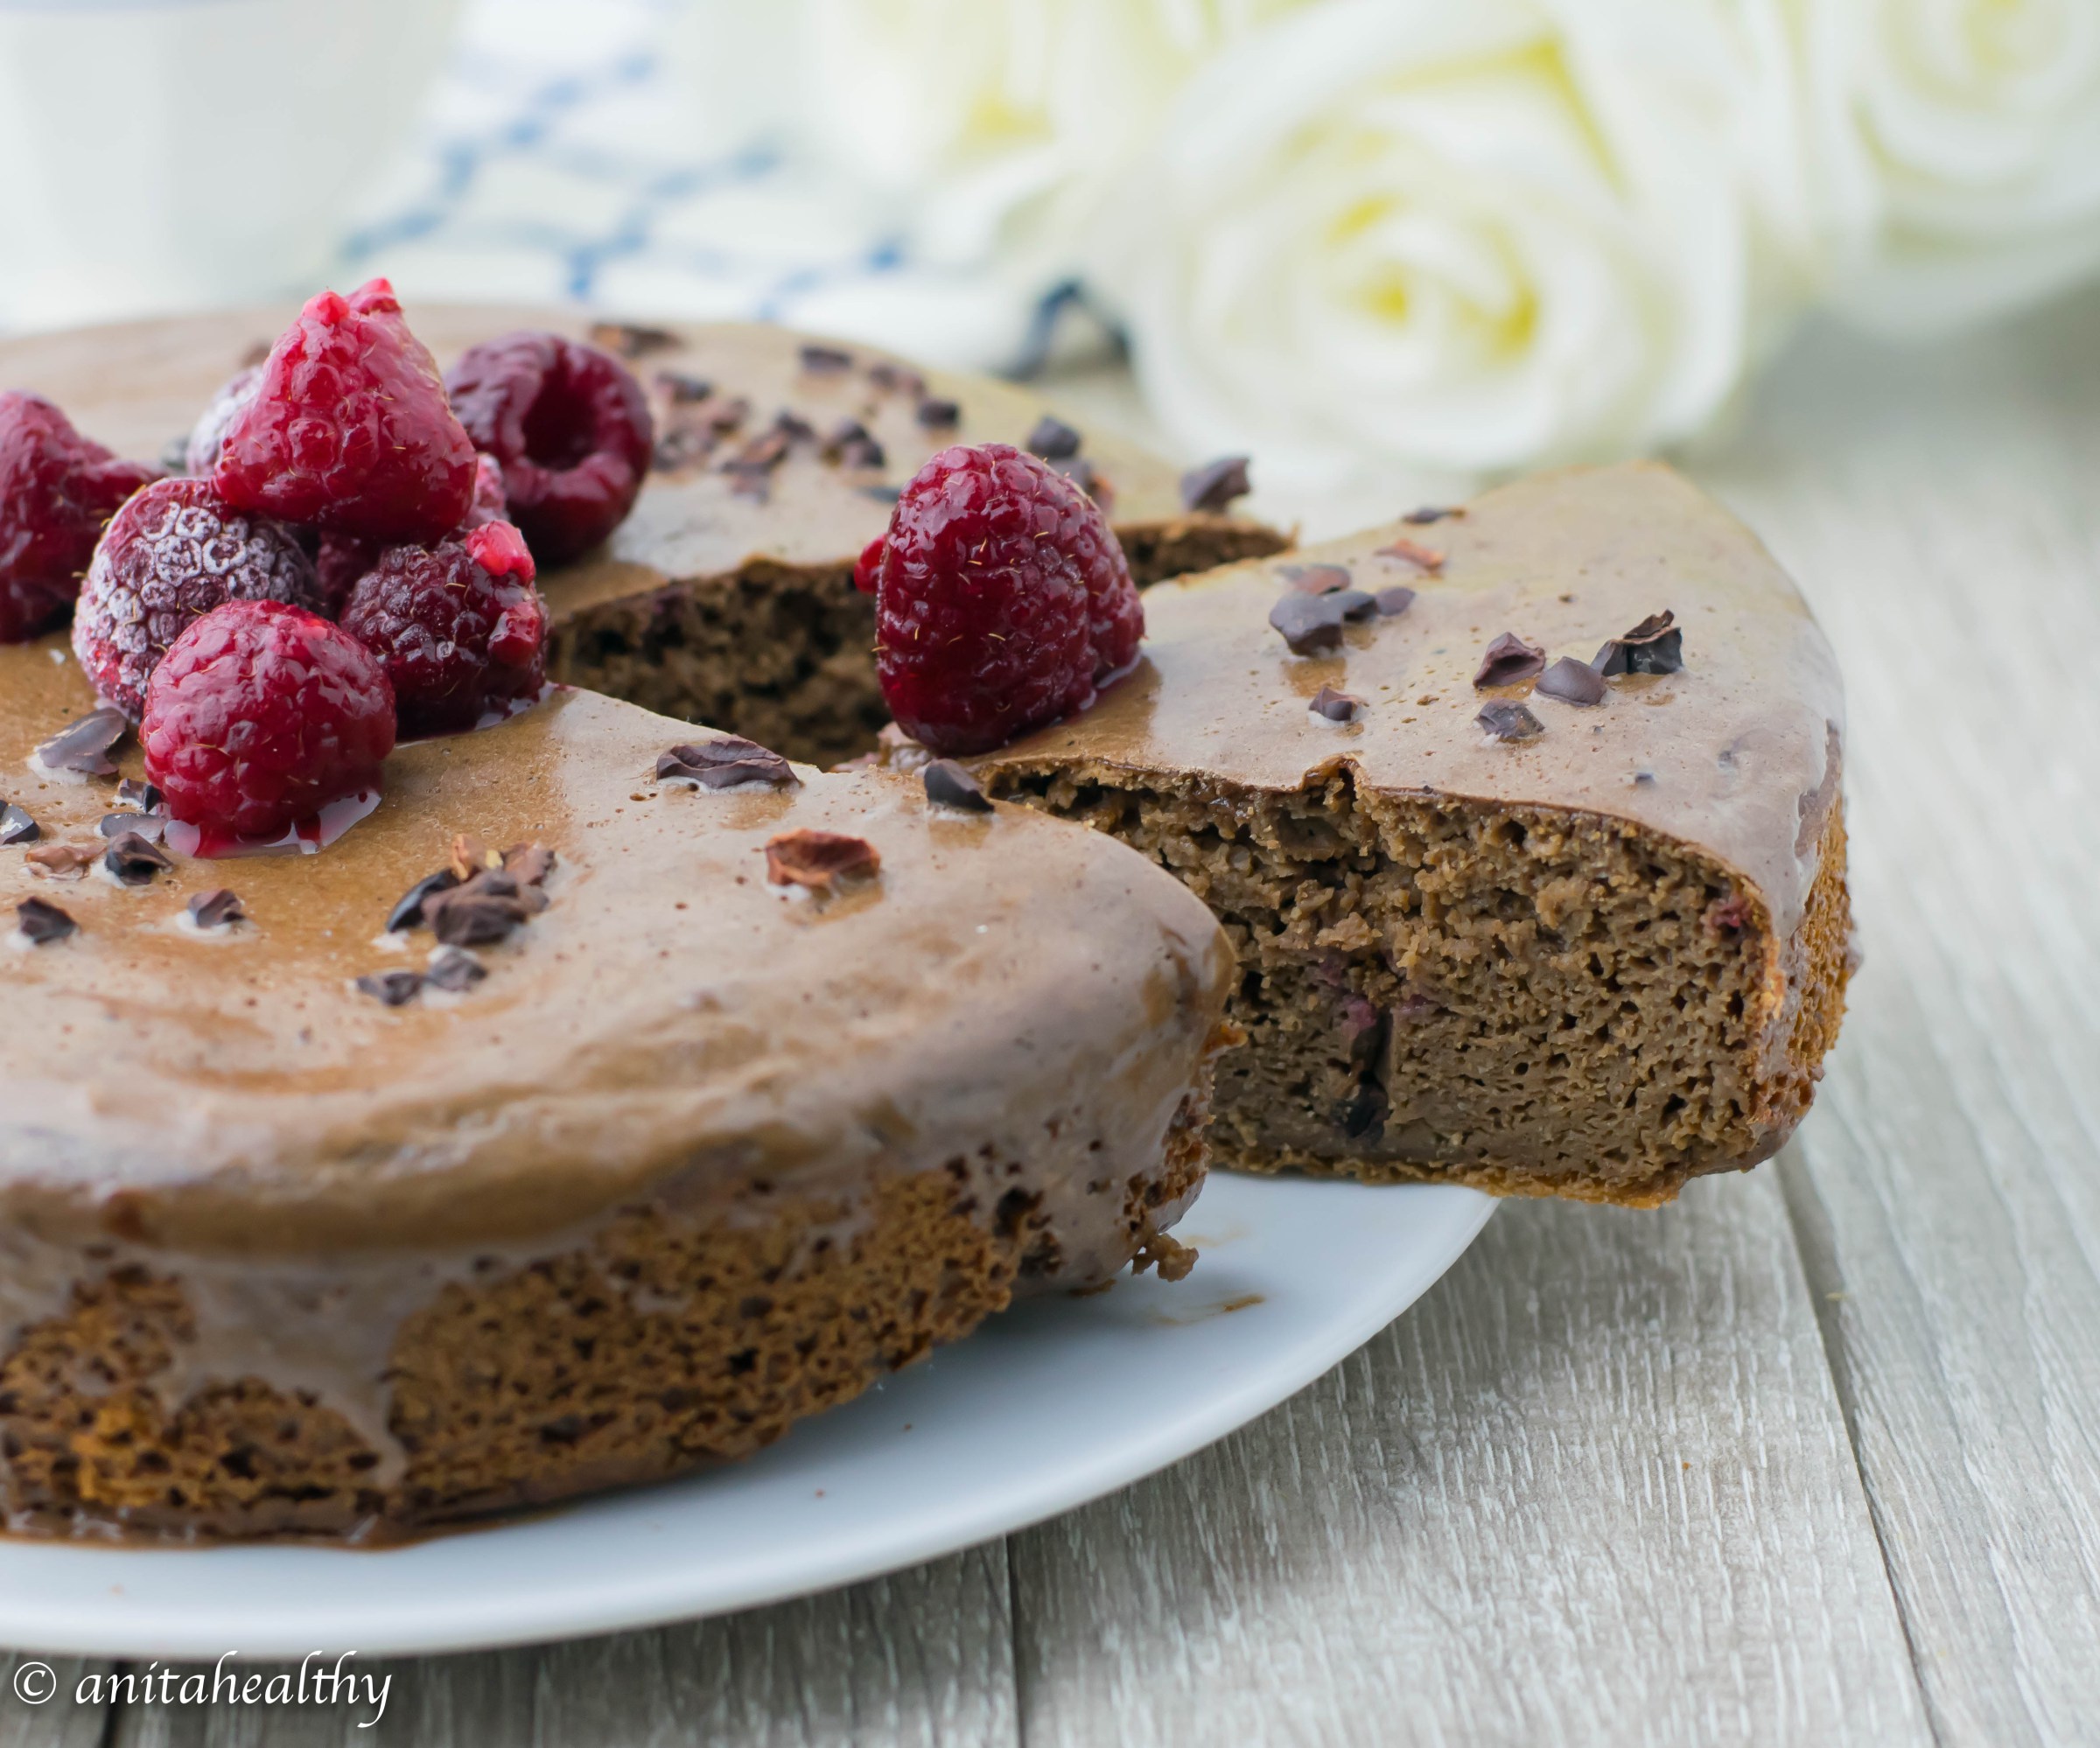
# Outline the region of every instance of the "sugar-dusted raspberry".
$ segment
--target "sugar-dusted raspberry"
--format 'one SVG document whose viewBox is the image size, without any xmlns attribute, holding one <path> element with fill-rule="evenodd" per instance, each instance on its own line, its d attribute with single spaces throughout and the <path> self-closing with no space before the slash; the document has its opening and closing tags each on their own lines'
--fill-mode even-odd
<svg viewBox="0 0 2100 1748">
<path fill-rule="evenodd" d="M 648 472 L 653 447 L 653 423 L 643 390 L 624 364 L 600 350 L 550 332 L 519 331 L 472 347 L 456 362 L 447 379 L 454 409 L 477 448 L 500 462 L 510 520 L 520 528 L 540 565 L 551 566 L 572 560 L 608 536 L 630 512 Z"/>
<path fill-rule="evenodd" d="M 56 406 L 35 395 L 11 390 L 0 395 L 0 643 L 18 642 L 36 635 L 62 617 L 77 595 L 103 525 L 131 493 L 158 477 L 157 471 L 124 461 L 80 435 Z"/>
<path fill-rule="evenodd" d="M 535 584 L 535 564 L 517 528 L 495 521 L 430 548 L 389 547 L 354 589 L 341 615 L 342 626 L 372 649 L 387 668 L 396 696 L 400 731 L 405 738 L 472 730 L 487 710 L 536 696 L 544 684 L 545 610 Z"/>
<path fill-rule="evenodd" d="M 374 654 L 342 629 L 301 608 L 270 601 L 240 601 L 220 606 L 189 626 L 152 674 L 140 734 L 146 771 L 174 819 L 246 836 L 274 837 L 336 800 L 380 787 L 382 765 L 395 743 L 394 697 L 385 671 Z"/>
<path fill-rule="evenodd" d="M 234 415 L 219 451 L 213 476 L 228 503 L 282 519 L 381 542 L 438 540 L 458 526 L 471 506 L 476 466 L 472 446 L 451 409 L 433 358 L 409 330 L 388 282 L 376 278 L 347 297 L 326 291 L 314 297 L 270 351 L 254 396 Z"/>
<path fill-rule="evenodd" d="M 272 600 L 312 608 L 318 599 L 314 569 L 293 531 L 268 518 L 238 512 L 225 505 L 207 479 L 180 478 L 158 481 L 130 500 L 111 521 L 95 551 L 75 614 L 72 643 L 84 672 L 100 693 L 136 718 L 143 708 L 149 676 L 172 644 L 194 620 L 230 600 Z"/>
<path fill-rule="evenodd" d="M 1098 685 L 1132 662 L 1144 628 L 1142 607 L 1119 543 L 1093 501 L 1042 461 L 1006 444 L 947 448 L 925 464 L 899 500 L 879 551 L 864 554 L 857 572 L 872 576 L 877 597 L 878 672 L 886 700 L 899 724 L 921 744 L 941 755 L 982 752 L 1088 705 Z"/>
<path fill-rule="evenodd" d="M 194 476 L 208 476 L 214 470 L 226 434 L 234 418 L 253 399 L 262 381 L 264 370 L 259 364 L 245 367 L 222 385 L 195 423 L 186 444 L 185 462 L 186 472 Z"/>
</svg>

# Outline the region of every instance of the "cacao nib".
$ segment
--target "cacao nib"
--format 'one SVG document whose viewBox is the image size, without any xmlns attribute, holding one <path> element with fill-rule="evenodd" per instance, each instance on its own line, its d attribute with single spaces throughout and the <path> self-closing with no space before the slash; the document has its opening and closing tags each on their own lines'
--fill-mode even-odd
<svg viewBox="0 0 2100 1748">
<path fill-rule="evenodd" d="M 1494 739 L 1505 742 L 1516 742 L 1533 738 L 1544 731 L 1543 725 L 1524 704 L 1508 701 L 1496 701 L 1488 703 L 1476 716 L 1475 721 Z"/>
<path fill-rule="evenodd" d="M 773 836 L 765 846 L 768 880 L 774 884 L 797 884 L 819 891 L 830 891 L 844 882 L 872 877 L 880 871 L 880 856 L 872 844 L 858 836 L 802 829 Z"/>
<path fill-rule="evenodd" d="M 993 812 L 993 804 L 974 776 L 953 759 L 941 759 L 931 761 L 922 770 L 922 780 L 928 801 L 936 805 L 969 812 L 984 813 Z"/>
<path fill-rule="evenodd" d="M 659 780 L 690 782 L 702 788 L 719 790 L 757 782 L 780 789 L 800 785 L 789 762 L 783 757 L 749 740 L 737 737 L 725 736 L 708 742 L 679 744 L 659 756 L 654 773 Z"/>
<path fill-rule="evenodd" d="M 1535 689 L 1538 694 L 1578 706 L 1591 706 L 1602 703 L 1609 692 L 1602 676 L 1592 666 L 1564 656 L 1553 662 L 1538 678 Z"/>
<path fill-rule="evenodd" d="M 1488 647 L 1473 682 L 1476 689 L 1519 683 L 1537 675 L 1546 665 L 1543 649 L 1525 642 L 1514 633 L 1504 632 Z"/>
<path fill-rule="evenodd" d="M 1251 491 L 1248 457 L 1242 454 L 1220 458 L 1184 473 L 1180 483 L 1181 500 L 1186 509 L 1192 513 L 1223 514 L 1235 500 Z"/>
<path fill-rule="evenodd" d="M 70 915 L 60 907 L 38 898 L 20 900 L 16 906 L 18 930 L 32 946 L 39 946 L 61 940 L 78 932 L 79 926 Z"/>
</svg>

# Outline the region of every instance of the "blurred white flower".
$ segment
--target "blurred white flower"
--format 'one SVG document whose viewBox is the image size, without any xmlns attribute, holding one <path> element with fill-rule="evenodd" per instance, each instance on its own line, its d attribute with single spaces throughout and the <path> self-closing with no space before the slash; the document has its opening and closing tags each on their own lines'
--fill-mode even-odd
<svg viewBox="0 0 2100 1748">
<path fill-rule="evenodd" d="M 1736 388 L 1750 350 L 1749 218 L 1727 118 L 1705 112 L 1726 59 L 1704 6 L 1510 0 L 1332 0 L 1223 51 L 1182 92 L 1147 159 L 1123 179 L 1096 267 L 1129 321 L 1139 375 L 1154 410 L 1191 447 L 1246 446 L 1282 479 L 1318 479 L 1363 458 L 1431 466 L 1492 468 L 1642 449 L 1697 430 Z"/>
<path fill-rule="evenodd" d="M 1852 261 L 1837 294 L 1847 314 L 1892 332 L 1928 332 L 2001 312 L 2065 287 L 2100 266 L 2100 0 L 1782 0 L 1798 45 L 1805 103 L 1812 111 L 1812 166 L 1838 233 L 1857 232 Z"/>
<path fill-rule="evenodd" d="M 1308 0 L 808 0 L 803 43 L 809 73 L 805 115 L 835 159 L 878 186 L 909 199 L 908 225 L 920 255 L 941 266 L 974 266 L 998 252 L 1010 269 L 1065 271 L 1099 201 L 1188 75 L 1219 47 Z"/>
</svg>

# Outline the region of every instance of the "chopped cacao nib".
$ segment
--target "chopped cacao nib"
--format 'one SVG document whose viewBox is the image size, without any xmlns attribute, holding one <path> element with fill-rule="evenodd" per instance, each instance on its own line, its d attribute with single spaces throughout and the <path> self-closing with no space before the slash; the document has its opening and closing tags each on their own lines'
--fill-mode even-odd
<svg viewBox="0 0 2100 1748">
<path fill-rule="evenodd" d="M 0 847 L 35 842 L 41 835 L 40 827 L 32 816 L 17 804 L 10 803 L 0 808 Z"/>
<path fill-rule="evenodd" d="M 682 344 L 678 335 L 664 328 L 612 322 L 595 323 L 588 332 L 592 342 L 625 359 L 637 358 L 654 352 L 677 348 Z"/>
<path fill-rule="evenodd" d="M 789 762 L 783 757 L 747 739 L 726 735 L 712 741 L 676 745 L 659 756 L 654 773 L 659 780 L 684 781 L 715 791 L 750 783 L 763 783 L 777 788 L 795 787 L 799 782 Z"/>
<path fill-rule="evenodd" d="M 990 813 L 994 806 L 973 775 L 953 759 L 941 759 L 933 760 L 923 768 L 922 780 L 928 801 L 936 805 L 969 812 Z"/>
<path fill-rule="evenodd" d="M 123 885 L 146 884 L 161 873 L 172 871 L 174 864 L 169 857 L 146 836 L 136 831 L 126 831 L 112 840 L 102 858 L 104 868 Z"/>
<path fill-rule="evenodd" d="M 884 465 L 886 458 L 883 447 L 858 419 L 847 418 L 836 426 L 825 440 L 822 452 L 826 459 L 850 468 L 878 468 Z"/>
<path fill-rule="evenodd" d="M 126 778 L 120 780 L 115 797 L 116 808 L 150 815 L 163 812 L 164 799 L 160 791 L 151 783 Z"/>
<path fill-rule="evenodd" d="M 1396 585 L 1376 591 L 1373 598 L 1377 617 L 1396 617 L 1405 612 L 1415 599 L 1417 591 L 1404 585 Z"/>
<path fill-rule="evenodd" d="M 1238 455 L 1218 458 L 1184 474 L 1180 483 L 1182 503 L 1190 513 L 1223 514 L 1235 500 L 1251 491 L 1248 456 Z"/>
<path fill-rule="evenodd" d="M 959 403 L 951 399 L 930 397 L 920 399 L 917 409 L 917 418 L 921 426 L 929 429 L 950 429 L 960 423 L 962 415 Z"/>
<path fill-rule="evenodd" d="M 1602 703 L 1609 692 L 1601 675 L 1590 665 L 1564 655 L 1550 664 L 1539 677 L 1535 689 L 1537 693 L 1579 706 L 1591 706 Z"/>
<path fill-rule="evenodd" d="M 1543 726 L 1525 704 L 1508 701 L 1494 701 L 1483 707 L 1474 720 L 1492 737 L 1498 741 L 1513 742 L 1527 739 L 1544 732 Z"/>
<path fill-rule="evenodd" d="M 1546 666 L 1543 649 L 1525 642 L 1514 633 L 1505 632 L 1493 640 L 1485 653 L 1473 682 L 1476 689 L 1518 683 L 1536 676 Z"/>
<path fill-rule="evenodd" d="M 1342 637 L 1342 616 L 1330 605 L 1334 597 L 1293 594 L 1282 598 L 1270 611 L 1268 622 L 1284 639 L 1293 654 L 1307 655 L 1340 648 Z"/>
<path fill-rule="evenodd" d="M 459 947 L 445 946 L 433 955 L 423 980 L 430 987 L 444 991 L 457 993 L 472 987 L 488 975 L 486 967 L 473 954 Z"/>
<path fill-rule="evenodd" d="M 1309 703 L 1309 712 L 1333 723 L 1345 724 L 1356 722 L 1368 709 L 1365 700 L 1324 685 Z"/>
<path fill-rule="evenodd" d="M 536 888 L 522 888 L 509 876 L 492 871 L 424 899 L 424 917 L 440 944 L 466 947 L 492 944 L 504 940 L 545 903 L 544 894 Z"/>
<path fill-rule="evenodd" d="M 1362 621 L 1376 616 L 1377 610 L 1376 598 L 1368 592 L 1352 588 L 1331 593 L 1322 598 L 1330 611 L 1336 612 L 1346 620 L 1352 622 Z"/>
<path fill-rule="evenodd" d="M 405 931 L 425 926 L 425 905 L 435 895 L 456 888 L 460 883 L 459 876 L 448 867 L 424 877 L 410 889 L 396 903 L 388 918 L 386 926 L 388 932 Z"/>
<path fill-rule="evenodd" d="M 712 383 L 688 374 L 660 369 L 654 377 L 655 383 L 673 405 L 689 405 L 707 400 L 714 392 Z"/>
<path fill-rule="evenodd" d="M 816 374 L 836 374 L 850 370 L 854 361 L 852 354 L 843 348 L 822 344 L 804 344 L 800 350 L 800 360 L 802 370 Z"/>
<path fill-rule="evenodd" d="M 129 732 L 130 724 L 122 710 L 105 707 L 81 717 L 36 748 L 34 757 L 46 769 L 88 775 L 113 775 L 116 768 L 106 755 Z"/>
<path fill-rule="evenodd" d="M 200 930 L 223 927 L 245 919 L 247 913 L 241 899 L 231 889 L 222 888 L 192 895 L 186 902 L 186 912 L 193 925 Z"/>
<path fill-rule="evenodd" d="M 1053 416 L 1046 414 L 1035 423 L 1024 445 L 1027 451 L 1046 460 L 1060 460 L 1078 456 L 1084 440 L 1078 430 Z"/>
<path fill-rule="evenodd" d="M 806 417 L 791 409 L 783 409 L 777 412 L 772 429 L 787 438 L 790 444 L 800 443 L 816 443 L 817 437 L 816 428 Z"/>
<path fill-rule="evenodd" d="M 1432 574 L 1440 572 L 1446 561 L 1446 553 L 1404 537 L 1397 537 L 1386 545 L 1376 549 L 1376 556 L 1394 559 L 1411 564 L 1423 572 Z"/>
<path fill-rule="evenodd" d="M 774 427 L 751 440 L 722 465 L 726 471 L 770 472 L 786 458 L 794 438 L 793 433 L 777 423 Z"/>
<path fill-rule="evenodd" d="M 402 1006 L 415 999 L 420 992 L 424 981 L 423 973 L 410 969 L 398 968 L 383 972 L 360 975 L 355 981 L 356 989 L 390 1008 Z"/>
<path fill-rule="evenodd" d="M 1682 628 L 1676 625 L 1672 610 L 1648 617 L 1630 631 L 1604 643 L 1592 664 L 1606 677 L 1633 674 L 1666 675 L 1682 670 Z"/>
<path fill-rule="evenodd" d="M 870 367 L 868 374 L 870 381 L 878 388 L 886 392 L 903 392 L 915 396 L 923 395 L 926 386 L 923 378 L 916 372 L 890 360 L 879 360 Z"/>
<path fill-rule="evenodd" d="M 902 487 L 884 484 L 874 484 L 859 488 L 864 495 L 879 503 L 893 505 L 899 501 L 902 494 Z"/>
<path fill-rule="evenodd" d="M 1421 507 L 1402 516 L 1401 521 L 1410 525 L 1429 525 L 1448 518 L 1462 518 L 1466 513 L 1461 507 Z"/>
<path fill-rule="evenodd" d="M 523 885 L 541 886 L 556 864 L 555 852 L 538 842 L 517 844 L 503 853 L 500 864 L 503 871 Z"/>
<path fill-rule="evenodd" d="M 879 872 L 880 857 L 873 845 L 860 837 L 803 829 L 774 836 L 765 845 L 768 881 L 776 884 L 797 884 L 819 891 L 829 891 L 844 882 L 873 877 Z"/>
<path fill-rule="evenodd" d="M 157 814 L 130 814 L 119 812 L 104 815 L 97 824 L 98 835 L 107 839 L 119 836 L 128 833 L 137 835 L 155 843 L 162 842 L 168 824 L 166 816 Z"/>
<path fill-rule="evenodd" d="M 70 915 L 59 906 L 38 898 L 29 898 L 17 904 L 18 929 L 32 945 L 38 946 L 61 940 L 77 932 L 79 926 Z"/>
<path fill-rule="evenodd" d="M 1319 595 L 1348 588 L 1354 581 L 1352 574 L 1346 567 L 1329 563 L 1292 564 L 1280 567 L 1279 574 L 1295 589 L 1306 594 Z"/>
<path fill-rule="evenodd" d="M 99 845 L 55 843 L 40 844 L 25 853 L 25 861 L 38 874 L 55 878 L 75 878 L 102 853 Z"/>
<path fill-rule="evenodd" d="M 742 426 L 749 416 L 752 405 L 746 397 L 736 396 L 709 405 L 702 414 L 703 422 L 710 429 L 719 434 L 732 431 Z"/>
</svg>

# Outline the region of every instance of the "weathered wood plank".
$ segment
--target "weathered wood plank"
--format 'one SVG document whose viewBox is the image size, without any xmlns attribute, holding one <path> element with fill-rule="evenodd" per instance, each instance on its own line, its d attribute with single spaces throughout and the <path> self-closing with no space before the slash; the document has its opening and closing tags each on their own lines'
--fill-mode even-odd
<svg viewBox="0 0 2100 1748">
<path fill-rule="evenodd" d="M 114 1667 L 107 1662 L 0 1650 L 0 1748 L 101 1748 L 109 1708 L 106 1704 L 77 1703 L 82 1676 L 105 1675 Z"/>
<path fill-rule="evenodd" d="M 1345 1366 L 1244 1433 L 1125 1494 L 1014 1539 L 1023 1736 L 1031 1743 L 1681 1743 L 1783 1740 L 1889 1745 L 1928 1739 L 1908 1655 L 1847 1443 L 1776 1178 L 1696 1184 L 1676 1207 L 1654 1214 L 1529 1204 L 1505 1208 L 1445 1283 Z"/>
<path fill-rule="evenodd" d="M 713 1621 L 533 1649 L 378 1664 L 374 1673 L 393 1677 L 385 1718 L 376 1730 L 360 1730 L 367 1705 L 298 1708 L 141 1706 L 125 1709 L 116 1739 L 124 1748 L 357 1748 L 375 1740 L 472 1748 L 679 1748 L 690 1743 L 733 1743 L 760 1748 L 819 1748 L 819 1745 L 898 1745 L 898 1748 L 988 1748 L 1017 1742 L 1008 1577 L 1003 1547 L 995 1544 L 899 1575 L 819 1597 Z M 12 1746 L 0 1721 L 0 1748 Z"/>
<path fill-rule="evenodd" d="M 1818 1288 L 1849 1419 L 1934 1721 L 1944 1741 L 2010 1744 L 2091 1739 L 2100 1711 L 2100 300 L 2088 299 L 2005 332 L 1930 353 L 1875 354 L 1827 339 L 1788 362 L 1741 441 L 1709 471 L 1805 584 L 1844 658 L 1853 712 L 1851 789 L 1866 968 L 1817 1115 L 1783 1172 Z"/>
</svg>

